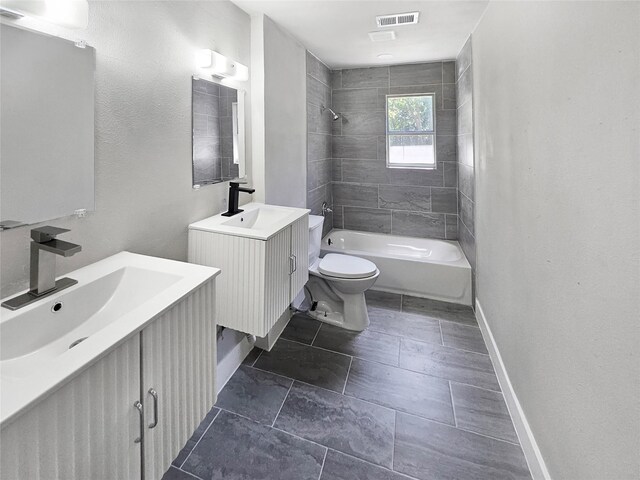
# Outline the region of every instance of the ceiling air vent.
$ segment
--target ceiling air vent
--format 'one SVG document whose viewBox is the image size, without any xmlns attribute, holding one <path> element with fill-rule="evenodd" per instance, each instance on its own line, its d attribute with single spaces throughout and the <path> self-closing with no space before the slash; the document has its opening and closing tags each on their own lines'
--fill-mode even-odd
<svg viewBox="0 0 640 480">
<path fill-rule="evenodd" d="M 390 15 L 376 16 L 376 22 L 378 27 L 389 27 L 414 24 L 417 24 L 419 19 L 419 12 L 409 12 L 411 13 L 394 14 Z"/>
</svg>

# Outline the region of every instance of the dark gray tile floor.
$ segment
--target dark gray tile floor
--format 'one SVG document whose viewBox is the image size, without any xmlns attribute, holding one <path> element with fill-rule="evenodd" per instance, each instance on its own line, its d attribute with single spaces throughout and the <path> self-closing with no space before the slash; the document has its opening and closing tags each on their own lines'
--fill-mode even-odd
<svg viewBox="0 0 640 480">
<path fill-rule="evenodd" d="M 325 480 L 477 479 L 531 479 L 530 475 L 481 334 L 471 308 L 380 292 L 367 292 L 371 324 L 368 330 L 358 334 L 320 323 L 302 314 L 294 316 L 270 353 L 254 349 L 218 396 L 218 402 L 192 436 L 163 480 L 210 479 L 248 480 L 302 479 Z"/>
</svg>

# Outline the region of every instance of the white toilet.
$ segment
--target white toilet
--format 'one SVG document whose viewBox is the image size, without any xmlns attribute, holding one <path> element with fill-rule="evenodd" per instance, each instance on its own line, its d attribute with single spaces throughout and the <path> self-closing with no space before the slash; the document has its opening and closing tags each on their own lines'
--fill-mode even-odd
<svg viewBox="0 0 640 480">
<path fill-rule="evenodd" d="M 338 254 L 327 254 L 324 258 L 320 258 L 321 245 L 324 217 L 320 216 L 309 215 L 309 270 L 310 276 L 307 286 L 312 297 L 312 301 L 317 302 L 315 309 L 307 313 L 318 320 L 350 330 L 361 331 L 368 327 L 369 321 L 365 299 L 364 292 L 373 286 L 380 273 L 374 262 L 354 256 Z"/>
</svg>

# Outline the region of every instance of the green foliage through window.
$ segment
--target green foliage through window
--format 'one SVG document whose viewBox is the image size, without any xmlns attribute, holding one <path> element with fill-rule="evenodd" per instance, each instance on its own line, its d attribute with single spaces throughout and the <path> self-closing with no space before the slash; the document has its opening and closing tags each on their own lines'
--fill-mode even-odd
<svg viewBox="0 0 640 480">
<path fill-rule="evenodd" d="M 433 95 L 419 95 L 417 96 L 408 96 L 388 97 L 387 115 L 388 117 L 388 128 L 389 132 L 432 132 L 434 128 L 433 121 Z"/>
<path fill-rule="evenodd" d="M 415 95 L 387 96 L 387 163 L 389 167 L 404 168 L 436 168 L 434 105 L 434 94 L 413 94 Z"/>
</svg>

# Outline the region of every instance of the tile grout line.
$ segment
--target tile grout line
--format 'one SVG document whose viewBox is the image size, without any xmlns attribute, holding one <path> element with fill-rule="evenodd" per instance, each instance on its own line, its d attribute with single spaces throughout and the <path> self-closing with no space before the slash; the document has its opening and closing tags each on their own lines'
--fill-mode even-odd
<svg viewBox="0 0 640 480">
<path fill-rule="evenodd" d="M 326 352 L 349 357 L 352 359 L 357 358 L 363 361 L 400 369 L 404 371 L 416 373 L 425 376 L 444 380 L 492 392 L 502 393 L 502 390 L 493 390 L 489 388 L 483 387 L 455 380 L 445 377 L 438 376 L 400 366 L 400 364 L 396 365 L 381 362 L 376 360 L 350 355 L 316 346 L 305 344 L 294 340 L 284 339 L 284 340 L 301 345 L 318 349 Z M 400 353 L 398 361 L 399 362 L 401 354 L 402 341 L 407 339 L 414 342 L 422 344 L 435 346 L 477 355 L 487 356 L 489 355 L 439 344 L 415 340 L 409 337 L 390 335 L 401 340 L 400 345 Z M 331 392 L 338 393 L 334 390 L 309 383 L 278 373 L 258 367 L 254 365 L 249 367 L 260 371 L 268 373 L 326 390 Z"/>
<path fill-rule="evenodd" d="M 404 473 L 379 465 L 355 456 L 352 454 L 346 453 L 330 447 L 327 447 L 327 449 L 336 452 L 340 454 L 362 462 L 367 464 L 384 470 L 388 472 L 395 473 L 405 478 L 413 480 L 417 480 L 416 478 Z"/>
<path fill-rule="evenodd" d="M 194 478 L 198 480 L 203 480 L 202 478 L 195 475 L 183 469 L 172 465 L 169 469 L 174 468 L 185 474 L 189 475 L 189 476 Z"/>
<path fill-rule="evenodd" d="M 185 459 L 182 463 L 179 468 L 180 470 L 184 466 L 188 459 L 191 455 L 202 439 L 216 420 L 222 410 L 218 406 L 218 411 L 210 423 L 202 434 Z"/>
<path fill-rule="evenodd" d="M 322 463 L 320 471 L 318 478 L 318 480 L 320 480 L 322 476 L 324 467 L 326 460 L 328 452 L 328 447 L 325 447 L 325 452 Z"/>
<path fill-rule="evenodd" d="M 283 407 L 295 381 L 296 380 L 292 380 L 292 381 L 287 392 L 277 413 L 270 427 L 274 427 L 274 426 L 279 415 Z"/>
<path fill-rule="evenodd" d="M 323 324 L 320 320 L 315 320 L 319 322 L 318 328 L 309 346 L 314 346 L 313 344 L 315 341 L 321 329 Z M 289 340 L 292 341 L 294 340 Z"/>
<path fill-rule="evenodd" d="M 485 357 L 490 357 L 489 354 L 482 353 L 470 350 L 463 349 L 443 344 L 439 345 L 435 343 L 426 342 L 421 340 L 417 340 L 413 338 L 403 336 L 399 338 L 401 338 L 404 340 L 409 340 L 413 342 L 428 345 L 435 345 L 439 346 L 443 348 L 469 353 L 477 355 L 481 355 Z"/>
<path fill-rule="evenodd" d="M 331 353 L 352 358 L 357 358 L 366 361 L 388 366 L 399 368 L 397 364 L 387 363 L 378 360 L 362 357 L 363 356 L 349 354 L 330 349 L 330 348 L 321 347 L 316 345 L 311 345 L 307 344 L 294 340 L 284 338 L 284 340 L 301 345 L 314 348 Z M 391 337 L 400 339 L 401 337 L 394 335 L 388 334 L 384 332 L 380 332 L 373 330 L 370 332 Z"/>
<path fill-rule="evenodd" d="M 264 352 L 266 350 L 261 349 L 261 350 L 256 358 L 252 363 L 252 364 L 248 366 L 252 367 L 256 364 L 258 360 Z M 254 348 L 256 348 L 255 346 Z"/>
<path fill-rule="evenodd" d="M 294 340 L 287 339 L 283 339 L 283 340 L 300 345 L 307 347 L 313 348 L 331 353 L 332 353 L 343 356 L 352 357 L 351 355 L 346 354 L 325 348 L 314 345 L 307 344 Z"/>
<path fill-rule="evenodd" d="M 269 427 L 267 424 L 267 427 L 279 432 L 280 432 L 303 441 L 319 446 L 328 450 L 327 446 L 317 442 L 292 433 L 277 427 Z"/>
<path fill-rule="evenodd" d="M 448 383 L 450 396 L 452 406 L 454 421 L 454 425 L 457 429 L 458 425 L 458 424 L 456 412 L 454 400 L 451 382 L 449 379 Z"/>
<path fill-rule="evenodd" d="M 382 408 L 386 410 L 395 411 L 395 409 L 353 396 L 354 395 L 342 394 L 337 391 L 296 379 L 279 375 L 285 378 L 288 378 L 303 385 L 308 386 L 315 388 L 338 395 L 341 395 L 347 398 L 356 400 L 374 406 Z M 217 407 L 223 410 L 249 419 L 249 417 L 244 417 L 243 415 L 235 413 L 231 411 Z M 260 371 L 268 373 L 274 373 L 255 367 L 251 367 Z M 418 371 L 413 373 L 419 373 Z"/>
<path fill-rule="evenodd" d="M 348 380 L 350 372 L 354 357 L 352 355 L 351 358 L 347 373 L 346 377 L 345 378 L 345 382 L 342 391 L 342 396 L 345 393 Z"/>
<path fill-rule="evenodd" d="M 393 437 L 392 449 L 391 460 L 391 470 L 395 471 L 395 452 L 396 440 L 397 420 L 398 412 L 394 410 L 394 416 Z"/>
<path fill-rule="evenodd" d="M 431 419 L 426 418 L 412 413 L 402 412 L 397 412 L 399 413 L 417 418 L 425 421 L 444 426 L 455 429 L 459 431 L 468 433 L 503 443 L 516 446 L 523 448 L 519 443 L 514 443 L 510 441 L 502 439 L 463 428 L 444 423 Z"/>
</svg>

